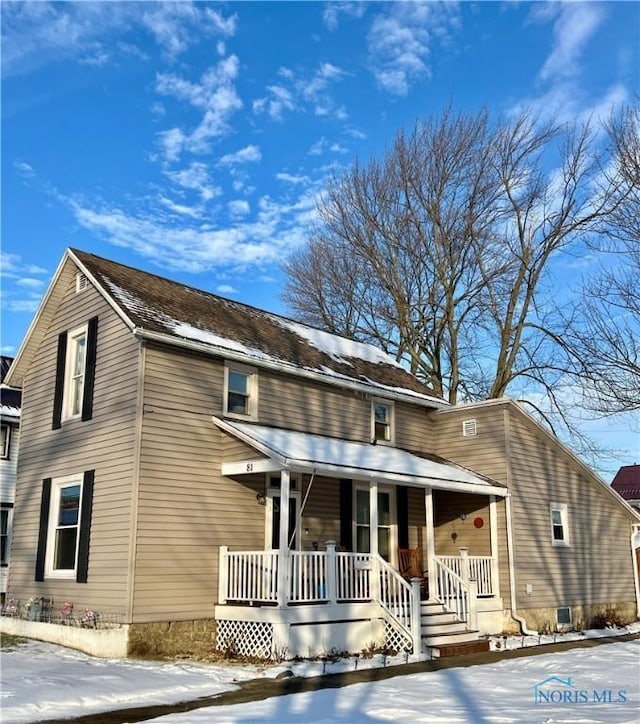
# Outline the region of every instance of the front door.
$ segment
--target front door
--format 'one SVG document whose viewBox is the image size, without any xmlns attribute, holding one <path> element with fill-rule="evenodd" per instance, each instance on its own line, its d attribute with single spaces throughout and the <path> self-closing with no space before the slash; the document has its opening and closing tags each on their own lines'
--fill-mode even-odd
<svg viewBox="0 0 640 724">
<path fill-rule="evenodd" d="M 379 555 L 387 561 L 393 564 L 396 544 L 396 531 L 393 489 L 379 487 L 378 492 L 378 518 L 377 541 Z M 356 552 L 371 552 L 370 505 L 369 488 L 364 486 L 355 486 L 355 548 Z"/>
<path fill-rule="evenodd" d="M 281 511 L 280 476 L 269 475 L 267 481 L 266 523 L 265 530 L 265 548 L 274 550 L 280 548 L 280 527 Z M 291 475 L 290 486 L 288 530 L 287 546 L 294 550 L 299 549 L 300 535 L 299 525 L 300 497 L 299 481 L 297 477 Z"/>
</svg>

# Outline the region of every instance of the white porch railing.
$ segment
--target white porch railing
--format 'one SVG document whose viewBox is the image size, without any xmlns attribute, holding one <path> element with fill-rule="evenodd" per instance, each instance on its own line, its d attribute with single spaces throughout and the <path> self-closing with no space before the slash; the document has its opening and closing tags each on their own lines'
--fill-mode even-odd
<svg viewBox="0 0 640 724">
<path fill-rule="evenodd" d="M 233 601 L 271 603 L 277 603 L 278 560 L 277 551 L 243 551 L 230 553 L 226 547 L 220 546 L 220 563 L 219 592 L 221 602 Z"/>
<path fill-rule="evenodd" d="M 376 601 L 383 610 L 385 619 L 399 634 L 400 638 L 411 641 L 415 651 L 420 650 L 420 590 L 418 580 L 414 586 L 406 582 L 399 573 L 379 556 L 363 553 L 336 552 L 334 543 L 328 543 L 326 551 L 289 551 L 288 556 L 286 603 L 335 603 Z M 223 603 L 236 602 L 278 604 L 278 592 L 278 551 L 245 551 L 231 552 L 224 546 L 220 546 L 219 602 Z"/>
<path fill-rule="evenodd" d="M 289 551 L 289 603 L 310 603 L 328 600 L 329 590 L 327 575 L 327 554 L 323 551 L 304 552 L 300 551 Z"/>
<path fill-rule="evenodd" d="M 469 572 L 469 579 L 476 579 L 478 596 L 483 597 L 489 597 L 494 595 L 493 574 L 494 563 L 492 556 L 467 556 Z M 436 560 L 438 560 L 451 569 L 459 576 L 462 576 L 462 556 L 436 556 Z"/>
</svg>

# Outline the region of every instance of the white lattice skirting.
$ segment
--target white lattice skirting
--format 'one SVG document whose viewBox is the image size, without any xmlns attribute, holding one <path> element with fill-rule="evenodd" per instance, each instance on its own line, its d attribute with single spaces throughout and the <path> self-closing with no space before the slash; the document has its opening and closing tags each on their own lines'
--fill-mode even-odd
<svg viewBox="0 0 640 724">
<path fill-rule="evenodd" d="M 241 655 L 262 658 L 271 658 L 273 650 L 273 628 L 271 623 L 265 622 L 259 622 L 218 619 L 217 624 L 216 649 L 221 650 L 229 650 Z"/>
<path fill-rule="evenodd" d="M 385 647 L 393 650 L 397 652 L 412 651 L 413 647 L 411 639 L 403 632 L 395 628 L 389 621 L 385 621 Z"/>
</svg>

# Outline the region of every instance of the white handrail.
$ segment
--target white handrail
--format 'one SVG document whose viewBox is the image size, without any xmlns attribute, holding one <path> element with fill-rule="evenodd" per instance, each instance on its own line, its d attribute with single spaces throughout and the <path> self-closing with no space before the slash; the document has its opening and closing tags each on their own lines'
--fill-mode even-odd
<svg viewBox="0 0 640 724">
<path fill-rule="evenodd" d="M 468 623 L 469 619 L 470 603 L 470 592 L 469 587 L 455 570 L 444 563 L 441 557 L 435 557 L 434 562 L 436 581 L 435 592 L 436 600 L 442 604 L 446 610 L 454 614 L 459 621 Z"/>
<path fill-rule="evenodd" d="M 420 611 L 419 588 L 411 585 L 391 566 L 380 556 L 372 553 L 371 558 L 379 583 L 376 593 L 376 600 L 393 624 L 403 632 L 408 638 L 412 642 L 414 653 L 420 652 L 419 629 L 414 624 L 420 620 Z"/>
</svg>

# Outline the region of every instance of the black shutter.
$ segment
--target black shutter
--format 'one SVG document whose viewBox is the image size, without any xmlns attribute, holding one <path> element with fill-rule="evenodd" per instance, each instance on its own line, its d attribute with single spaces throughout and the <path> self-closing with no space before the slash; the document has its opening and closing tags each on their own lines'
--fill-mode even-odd
<svg viewBox="0 0 640 724">
<path fill-rule="evenodd" d="M 397 515 L 398 545 L 399 548 L 409 548 L 408 507 L 408 489 L 404 486 L 398 486 L 396 489 Z"/>
<path fill-rule="evenodd" d="M 45 562 L 49 515 L 51 491 L 51 477 L 43 480 L 42 488 L 40 514 L 35 576 L 35 581 L 44 581 Z"/>
<path fill-rule="evenodd" d="M 92 419 L 93 403 L 93 393 L 94 389 L 97 343 L 98 316 L 90 319 L 88 323 L 85 375 L 83 392 L 82 413 L 81 419 L 84 421 Z"/>
<path fill-rule="evenodd" d="M 346 550 L 350 552 L 353 548 L 352 532 L 353 518 L 353 489 L 352 480 L 343 478 L 340 482 L 340 545 Z"/>
<path fill-rule="evenodd" d="M 95 470 L 84 471 L 80 519 L 77 569 L 76 581 L 79 583 L 86 583 L 88 578 L 89 548 L 94 484 Z"/>
<path fill-rule="evenodd" d="M 64 389 L 65 365 L 66 361 L 67 337 L 67 333 L 66 331 L 59 334 L 57 356 L 55 385 L 53 411 L 52 429 L 59 429 L 61 425 L 62 407 L 63 403 Z"/>
</svg>

